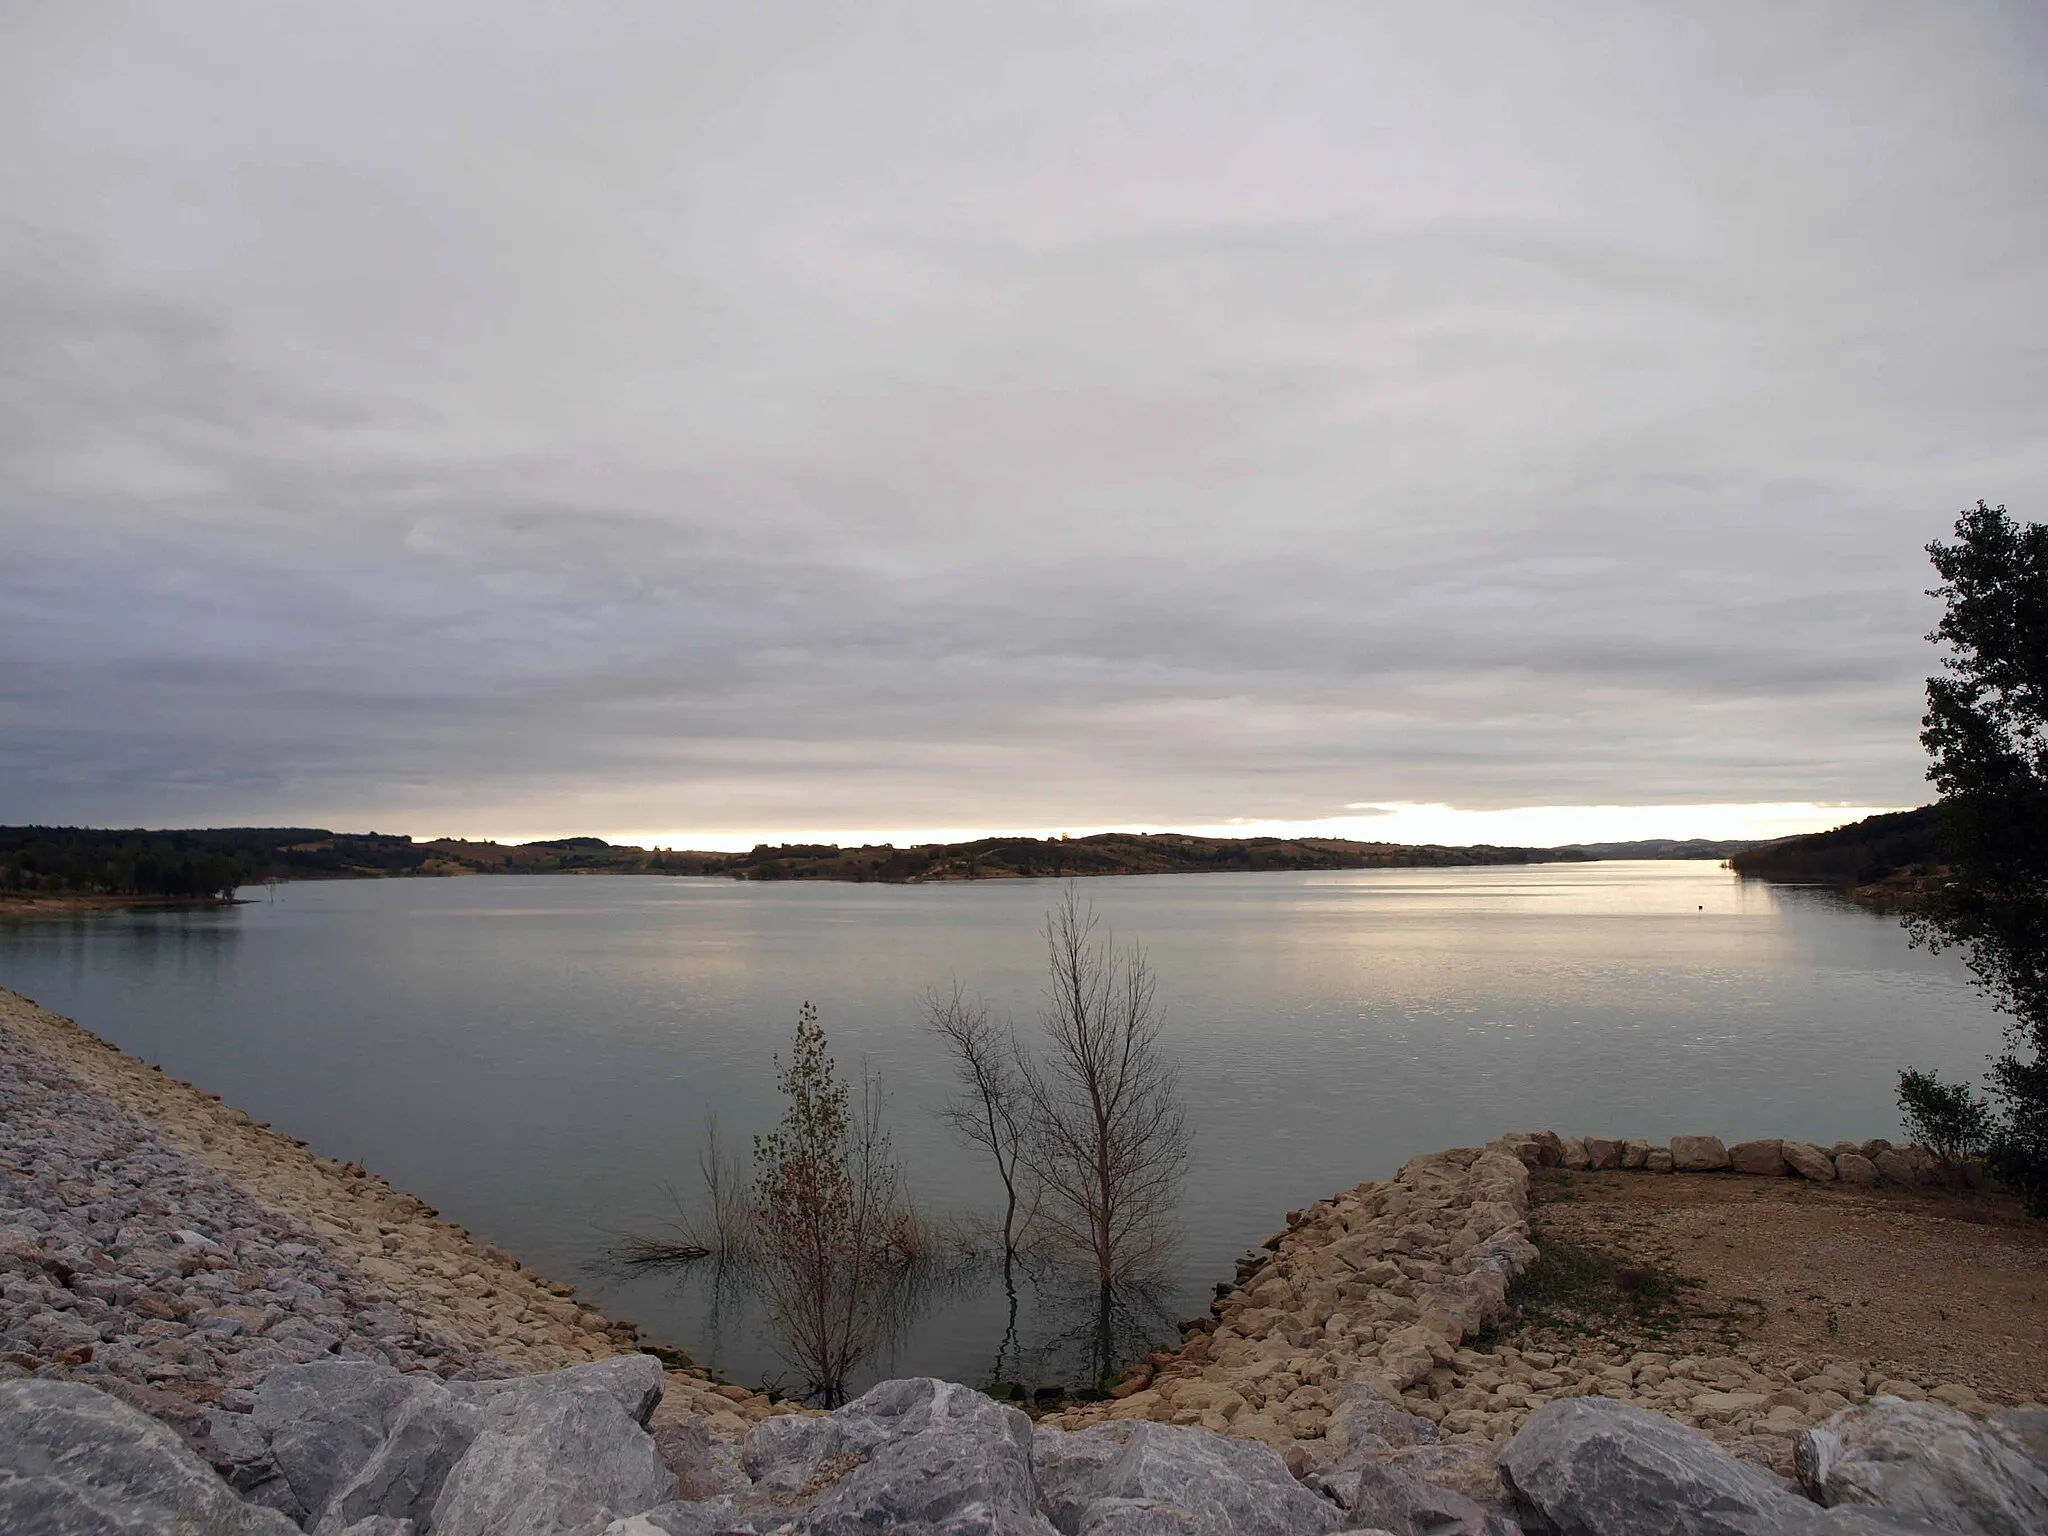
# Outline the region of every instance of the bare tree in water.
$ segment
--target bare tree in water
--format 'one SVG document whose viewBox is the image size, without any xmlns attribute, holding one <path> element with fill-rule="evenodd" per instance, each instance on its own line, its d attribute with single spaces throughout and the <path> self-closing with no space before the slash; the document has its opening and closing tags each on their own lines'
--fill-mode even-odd
<svg viewBox="0 0 2048 1536">
<path fill-rule="evenodd" d="M 964 1140 L 990 1154 L 1004 1189 L 1003 1245 L 1006 1267 L 1015 1257 L 1019 1235 L 1020 1191 L 1024 1174 L 1022 1160 L 1028 1117 L 1020 1070 L 1018 1048 L 1012 1034 L 991 1022 L 985 1002 L 968 1002 L 956 980 L 946 995 L 933 990 L 924 1000 L 928 1023 L 953 1059 L 960 1090 L 942 1112 L 944 1118 Z"/>
<path fill-rule="evenodd" d="M 1162 1267 L 1174 1242 L 1173 1213 L 1188 1153 L 1189 1135 L 1175 1066 L 1160 1048 L 1163 1017 L 1156 1002 L 1154 975 L 1136 946 L 1119 947 L 1070 887 L 1045 922 L 1049 977 L 1043 1014 L 1044 1048 L 1037 1056 L 1017 1056 L 1027 1132 L 1021 1143 L 1023 1162 L 1042 1192 L 1038 1219 L 1052 1239 L 1085 1257 L 1098 1293 L 1099 1371 L 1110 1370 L 1118 1288 Z"/>
<path fill-rule="evenodd" d="M 864 1073 L 860 1103 L 855 1107 L 829 1053 L 815 1007 L 804 1003 L 787 1065 L 777 1056 L 778 1086 L 786 1103 L 778 1128 L 754 1140 L 755 1177 L 750 1199 L 753 1257 L 766 1310 L 792 1364 L 806 1376 L 806 1393 L 832 1407 L 844 1401 L 849 1373 L 883 1338 L 891 1321 L 888 1299 L 899 1293 L 923 1243 L 917 1218 L 903 1198 L 900 1167 L 880 1114 L 880 1088 Z"/>
</svg>

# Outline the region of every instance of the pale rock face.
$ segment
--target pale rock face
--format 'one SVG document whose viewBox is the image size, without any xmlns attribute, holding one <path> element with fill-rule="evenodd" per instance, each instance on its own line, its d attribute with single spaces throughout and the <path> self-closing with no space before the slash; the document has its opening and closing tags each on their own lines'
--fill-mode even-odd
<svg viewBox="0 0 2048 1536">
<path fill-rule="evenodd" d="M 1520 1536 L 1518 1526 L 1464 1494 L 1429 1483 L 1384 1461 L 1368 1462 L 1350 1477 L 1331 1486 L 1330 1490 L 1344 1507 L 1354 1528 L 1383 1531 L 1392 1536 Z"/>
<path fill-rule="evenodd" d="M 1601 1397 L 1563 1399 L 1543 1406 L 1499 1453 L 1501 1474 L 1520 1504 L 1541 1515 L 1552 1529 L 1592 1536 L 1627 1536 L 1650 1531 L 1720 1536 L 1779 1536 L 1803 1530 L 1813 1519 L 1813 1507 L 1768 1473 L 1737 1460 L 1697 1434 L 1660 1415 Z"/>
<path fill-rule="evenodd" d="M 1728 1149 L 1719 1137 L 1698 1135 L 1674 1136 L 1669 1146 L 1675 1172 L 1717 1171 L 1729 1167 Z"/>
<path fill-rule="evenodd" d="M 1622 1166 L 1623 1143 L 1617 1139 L 1598 1137 L 1585 1138 L 1584 1144 L 1589 1160 L 1589 1166 L 1596 1171 L 1615 1169 Z"/>
<path fill-rule="evenodd" d="M 382 1446 L 395 1416 L 412 1397 L 434 1389 L 446 1396 L 446 1388 L 403 1375 L 393 1368 L 370 1361 L 325 1360 L 276 1368 L 265 1377 L 257 1391 L 247 1426 L 261 1439 L 290 1493 L 289 1514 L 302 1510 L 310 1522 L 322 1518 L 335 1495 L 352 1482 Z"/>
<path fill-rule="evenodd" d="M 828 1458 L 858 1459 L 858 1463 L 817 1494 L 795 1519 L 792 1529 L 799 1536 L 862 1531 L 919 1530 L 946 1536 L 1054 1536 L 1041 1511 L 1032 1466 L 1033 1428 L 1024 1414 L 959 1385 L 925 1378 L 884 1382 L 822 1421 L 831 1431 L 822 1441 L 804 1446 L 806 1456 L 829 1445 Z"/>
<path fill-rule="evenodd" d="M 297 1527 L 277 1511 L 245 1503 L 163 1423 L 85 1384 L 37 1378 L 0 1381 L 0 1531 L 62 1533 L 192 1531 L 217 1536 L 292 1536 Z"/>
<path fill-rule="evenodd" d="M 504 1393 L 484 1403 L 476 1439 L 447 1475 L 430 1520 L 436 1536 L 553 1536 L 585 1524 L 635 1514 L 675 1498 L 676 1478 L 661 1464 L 654 1442 L 605 1383 L 554 1381 L 544 1390 Z"/>
<path fill-rule="evenodd" d="M 1740 1142 L 1728 1148 L 1728 1161 L 1736 1172 L 1745 1175 L 1774 1177 L 1785 1175 L 1788 1166 L 1783 1151 L 1783 1142 L 1775 1138 Z"/>
<path fill-rule="evenodd" d="M 1981 1422 L 1947 1405 L 1881 1397 L 1866 1405 L 1849 1408 L 1801 1436 L 1795 1457 L 1801 1484 L 1812 1498 L 1828 1506 L 1877 1506 L 1892 1514 L 1919 1519 L 1939 1529 L 1989 1536 L 2030 1536 L 2048 1529 L 2048 1412 L 2022 1411 L 1994 1414 Z"/>
<path fill-rule="evenodd" d="M 1657 1147 L 1649 1149 L 1645 1161 L 1645 1170 L 1651 1173 L 1673 1173 L 1676 1167 L 1674 1154 L 1668 1148 Z"/>
<path fill-rule="evenodd" d="M 1053 1524 L 1062 1533 L 1182 1533 L 1186 1536 L 1234 1536 L 1241 1532 L 1269 1533 L 1273 1536 L 1326 1536 L 1346 1526 L 1343 1511 L 1296 1480 L 1283 1459 L 1269 1448 L 1178 1426 L 1134 1422 L 1069 1433 L 1041 1428 L 1035 1436 L 1037 1481 Z"/>
<path fill-rule="evenodd" d="M 1872 1187 L 1878 1184 L 1881 1176 L 1874 1162 L 1860 1153 L 1851 1151 L 1837 1154 L 1834 1159 L 1835 1172 L 1839 1181 L 1853 1186 Z"/>
<path fill-rule="evenodd" d="M 1781 1153 L 1794 1173 L 1813 1182 L 1832 1182 L 1837 1178 L 1833 1156 L 1810 1143 L 1788 1140 L 1781 1143 Z"/>
<path fill-rule="evenodd" d="M 1620 1167 L 1629 1170 L 1640 1170 L 1646 1166 L 1651 1150 L 1650 1144 L 1645 1140 L 1632 1138 L 1623 1144 Z"/>
<path fill-rule="evenodd" d="M 1585 1143 L 1580 1138 L 1568 1137 L 1562 1139 L 1562 1146 L 1560 1166 L 1572 1171 L 1580 1171 L 1588 1169 L 1591 1165 L 1591 1158 Z"/>
</svg>

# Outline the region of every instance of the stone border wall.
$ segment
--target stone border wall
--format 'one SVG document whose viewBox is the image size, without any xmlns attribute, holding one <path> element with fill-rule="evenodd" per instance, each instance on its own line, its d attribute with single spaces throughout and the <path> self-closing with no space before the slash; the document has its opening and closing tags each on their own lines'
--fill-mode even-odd
<svg viewBox="0 0 2048 1536">
<path fill-rule="evenodd" d="M 1753 1345 L 1692 1356 L 1592 1342 L 1564 1353 L 1503 1344 L 1475 1350 L 1476 1335 L 1508 1318 L 1507 1285 L 1538 1256 L 1528 1226 L 1530 1170 L 1540 1168 L 1776 1176 L 1855 1185 L 1943 1183 L 1950 1172 L 1927 1151 L 1878 1141 L 1822 1147 L 1778 1138 L 1727 1144 L 1713 1136 L 1676 1136 L 1667 1144 L 1541 1131 L 1411 1159 L 1390 1179 L 1362 1184 L 1288 1215 L 1287 1229 L 1265 1243 L 1269 1255 L 1241 1260 L 1236 1286 L 1221 1286 L 1210 1317 L 1185 1324 L 1182 1347 L 1154 1354 L 1126 1375 L 1107 1402 L 1073 1406 L 1046 1421 L 1067 1428 L 1128 1418 L 1194 1425 L 1270 1444 L 1302 1468 L 1320 1465 L 1362 1397 L 1384 1400 L 1437 1426 L 1444 1458 L 1470 1457 L 1490 1468 L 1490 1447 L 1548 1400 L 1596 1394 L 1655 1408 L 1773 1464 L 1788 1467 L 1792 1436 L 1846 1406 L 1882 1394 L 1932 1398 L 1979 1412 L 1989 1407 L 1964 1383 L 1923 1386 L 1854 1360 L 1771 1358 Z"/>
<path fill-rule="evenodd" d="M 1556 1167 L 1574 1171 L 1723 1172 L 1765 1177 L 1796 1176 L 1815 1182 L 1839 1182 L 1861 1188 L 1881 1183 L 1937 1185 L 1947 1183 L 1951 1170 L 1928 1150 L 1915 1146 L 1895 1147 L 1889 1140 L 1875 1139 L 1861 1143 L 1839 1142 L 1825 1149 L 1813 1143 L 1779 1138 L 1756 1139 L 1729 1144 L 1712 1135 L 1675 1135 L 1666 1146 L 1638 1139 L 1562 1136 L 1550 1130 L 1503 1137 L 1504 1144 L 1529 1168 Z"/>
</svg>

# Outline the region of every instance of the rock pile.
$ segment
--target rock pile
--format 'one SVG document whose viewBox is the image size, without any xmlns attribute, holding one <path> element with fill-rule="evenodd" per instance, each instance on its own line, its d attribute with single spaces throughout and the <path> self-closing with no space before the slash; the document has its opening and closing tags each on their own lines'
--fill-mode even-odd
<svg viewBox="0 0 2048 1536">
<path fill-rule="evenodd" d="M 252 1411 L 218 1433 L 226 1483 L 154 1420 L 82 1383 L 30 1379 L 0 1382 L 0 1528 L 19 1533 L 183 1530 L 252 1536 L 719 1536 L 719 1532 L 833 1536 L 902 1530 L 973 1536 L 1515 1536 L 1526 1529 L 1592 1536 L 1899 1536 L 1936 1531 L 2018 1536 L 2048 1528 L 2048 1412 L 2003 1412 L 1980 1423 L 1950 1408 L 1888 1400 L 1843 1412 L 1802 1442 L 1798 1485 L 1754 1468 L 1671 1420 L 1600 1397 L 1553 1403 L 1537 1413 L 1464 1494 L 1416 1475 L 1430 1426 L 1362 1396 L 1347 1403 L 1342 1462 L 1298 1477 L 1273 1449 L 1193 1427 L 1129 1421 L 1071 1431 L 1040 1424 L 965 1387 L 927 1379 L 886 1382 L 831 1416 L 768 1419 L 737 1449 L 706 1436 L 661 1435 L 653 1414 L 663 1377 L 650 1357 L 627 1357 L 509 1381 L 445 1382 L 361 1360 L 278 1367 L 259 1384 Z"/>
<path fill-rule="evenodd" d="M 1539 1167 L 1656 1169 L 1811 1177 L 1867 1161 L 1884 1177 L 1930 1182 L 1945 1176 L 1929 1155 L 1876 1142 L 1830 1153 L 1795 1142 L 1748 1142 L 1730 1148 L 1714 1137 L 1676 1137 L 1669 1146 L 1538 1132 L 1412 1159 L 1391 1180 L 1364 1184 L 1290 1216 L 1288 1229 L 1267 1244 L 1272 1256 L 1244 1266 L 1238 1283 L 1178 1351 L 1157 1353 L 1123 1380 L 1111 1401 L 1070 1408 L 1052 1421 L 1068 1428 L 1133 1419 L 1192 1425 L 1266 1443 L 1300 1466 L 1314 1468 L 1328 1458 L 1332 1423 L 1353 1388 L 1433 1424 L 1442 1458 L 1510 1436 L 1547 1402 L 1596 1394 L 1653 1409 L 1789 1474 L 1796 1436 L 1841 1410 L 1882 1395 L 1937 1401 L 1982 1413 L 1991 1407 L 1966 1383 L 1909 1381 L 1894 1370 L 1860 1361 L 1775 1355 L 1749 1345 L 1713 1355 L 1629 1349 L 1589 1341 L 1568 1351 L 1473 1345 L 1475 1333 L 1505 1316 L 1507 1284 L 1537 1256 L 1527 1228 L 1528 1170 Z"/>
<path fill-rule="evenodd" d="M 1881 1183 L 1943 1185 L 1953 1173 L 1971 1177 L 1972 1169 L 1951 1169 L 1923 1147 L 1897 1147 L 1882 1138 L 1859 1143 L 1841 1142 L 1827 1148 L 1801 1141 L 1772 1138 L 1725 1144 L 1719 1136 L 1675 1135 L 1666 1147 L 1638 1139 L 1562 1136 L 1550 1130 L 1507 1137 L 1502 1143 L 1530 1167 L 1560 1167 L 1570 1171 L 1723 1172 L 1765 1177 L 1795 1176 L 1816 1182 L 1835 1182 L 1868 1187 Z"/>
<path fill-rule="evenodd" d="M 1095 1422 L 1145 1419 L 1192 1425 L 1257 1440 L 1281 1450 L 1323 1439 L 1343 1388 L 1358 1384 L 1391 1401 L 1445 1379 L 1466 1339 L 1506 1316 L 1508 1283 L 1537 1256 L 1527 1227 L 1528 1168 L 1504 1142 L 1412 1158 L 1391 1180 L 1359 1186 L 1289 1217 L 1288 1230 L 1269 1243 L 1273 1256 L 1247 1273 L 1219 1307 L 1213 1324 L 1174 1353 L 1153 1356 L 1148 1372 L 1126 1379 L 1120 1400 L 1070 1409 L 1057 1420 L 1069 1429 Z M 1490 1416 L 1461 1428 L 1475 1434 L 1491 1429 Z"/>
<path fill-rule="evenodd" d="M 306 1225 L 261 1206 L 224 1177 L 186 1157 L 4 1032 L 0 1032 L 0 1318 L 0 1375 L 33 1372 L 95 1382 L 172 1422 L 190 1426 L 214 1403 L 247 1407 L 257 1376 L 278 1365 L 337 1355 L 448 1376 L 506 1376 L 510 1368 L 447 1334 L 423 1327 L 331 1257 Z"/>
<path fill-rule="evenodd" d="M 196 1088 L 147 1067 L 63 1018 L 0 989 L 0 1230 L 0 1248 L 0 1375 L 17 1368 L 132 1384 L 131 1398 L 184 1426 L 213 1389 L 245 1390 L 248 1373 L 321 1344 L 329 1353 L 396 1343 L 403 1358 L 469 1374 L 553 1368 L 638 1349 L 638 1330 L 577 1299 L 571 1286 L 542 1278 L 355 1164 L 327 1160 Z M 736 1436 L 777 1409 L 768 1397 L 719 1382 L 682 1359 L 668 1381 L 668 1403 L 705 1417 L 721 1434 Z M 127 1354 L 100 1346 L 145 1336 L 160 1357 L 137 1375 Z M 165 1254 L 173 1261 L 164 1283 L 199 1298 L 183 1310 L 163 1298 L 154 1267 Z M 61 1273 L 86 1276 L 104 1295 L 63 1284 Z M 63 1229 L 50 1236 L 22 1211 L 41 1212 Z M 293 1319 L 312 1308 L 318 1336 L 303 1333 Z M 245 1366 L 210 1366 L 252 1351 Z M 80 1319 L 108 1335 L 86 1341 Z M 64 1357 L 92 1341 L 91 1359 Z"/>
</svg>

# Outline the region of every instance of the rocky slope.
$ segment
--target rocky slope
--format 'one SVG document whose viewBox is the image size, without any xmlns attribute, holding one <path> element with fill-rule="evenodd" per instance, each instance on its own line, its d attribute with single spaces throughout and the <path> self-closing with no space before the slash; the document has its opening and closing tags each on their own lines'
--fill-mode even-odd
<svg viewBox="0 0 2048 1536">
<path fill-rule="evenodd" d="M 1525 1350 L 1479 1337 L 1508 1318 L 1508 1286 L 1537 1255 L 1528 1229 L 1529 1169 L 1547 1166 L 1677 1175 L 1689 1173 L 1924 1182 L 1941 1176 L 1926 1153 L 1876 1142 L 1830 1150 L 1775 1139 L 1728 1146 L 1712 1136 L 1679 1136 L 1666 1145 L 1538 1132 L 1412 1159 L 1390 1180 L 1366 1183 L 1290 1216 L 1287 1230 L 1270 1241 L 1271 1256 L 1246 1270 L 1200 1331 L 1178 1351 L 1155 1355 L 1120 1385 L 1115 1400 L 1069 1409 L 1054 1421 L 1065 1427 L 1136 1420 L 1194 1425 L 1266 1443 L 1300 1466 L 1312 1463 L 1346 1389 L 1362 1388 L 1437 1426 L 1436 1477 L 1455 1483 L 1463 1466 L 1488 1479 L 1491 1447 L 1549 1402 L 1595 1394 L 1657 1410 L 1705 1431 L 1757 1462 L 1789 1472 L 1796 1436 L 1842 1409 L 1881 1395 L 1934 1399 L 1981 1411 L 1991 1406 L 1961 1382 L 1916 1383 L 1865 1361 L 1772 1355 L 1748 1347 L 1697 1354 L 1636 1350 L 1590 1341 L 1569 1350 Z"/>
<path fill-rule="evenodd" d="M 1040 1424 L 965 1387 L 927 1379 L 886 1382 L 832 1416 L 768 1419 L 737 1450 L 700 1433 L 654 1433 L 663 1377 L 650 1357 L 627 1356 L 510 1381 L 446 1382 L 372 1362 L 336 1360 L 277 1367 L 261 1381 L 248 1414 L 217 1413 L 225 1482 L 153 1419 L 85 1384 L 32 1378 L 0 1382 L 0 1527 L 17 1533 L 181 1531 L 266 1536 L 696 1536 L 770 1532 L 812 1536 L 901 1531 L 977 1536 L 1316 1536 L 1373 1531 L 1409 1536 L 1514 1536 L 1530 1530 L 1586 1536 L 1898 1536 L 1927 1530 L 2015 1536 L 2048 1528 L 2048 1413 L 2010 1411 L 1979 1421 L 1946 1406 L 1887 1400 L 1843 1411 L 1800 1440 L 1797 1484 L 1742 1462 L 1672 1420 L 1599 1396 L 1548 1404 L 1490 1462 L 1490 1480 L 1469 1496 L 1422 1481 L 1405 1452 L 1428 1444 L 1432 1426 L 1355 1390 L 1316 1468 L 1298 1473 L 1270 1448 L 1192 1427 L 1129 1421 L 1073 1431 Z"/>
<path fill-rule="evenodd" d="M 395 1364 L 469 1375 L 550 1369 L 637 1350 L 638 1330 L 576 1299 L 572 1287 L 544 1279 L 354 1164 L 338 1164 L 101 1042 L 69 1021 L 0 990 L 0 1352 L 14 1367 L 92 1379 L 182 1424 L 218 1393 L 245 1391 L 253 1371 L 315 1353 L 368 1351 Z M 673 1372 L 667 1394 L 736 1436 L 775 1409 L 766 1397 L 726 1385 L 687 1365 Z"/>
</svg>

